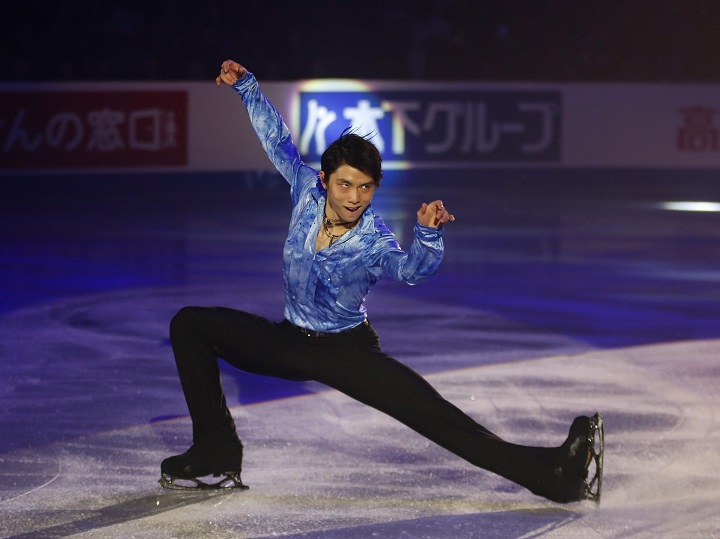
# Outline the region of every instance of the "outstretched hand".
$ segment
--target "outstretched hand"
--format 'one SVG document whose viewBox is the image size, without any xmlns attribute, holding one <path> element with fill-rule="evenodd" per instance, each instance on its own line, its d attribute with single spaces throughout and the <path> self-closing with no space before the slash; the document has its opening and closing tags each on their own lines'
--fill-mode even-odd
<svg viewBox="0 0 720 539">
<path fill-rule="evenodd" d="M 455 221 L 455 217 L 445 209 L 442 201 L 438 200 L 430 203 L 423 203 L 417 213 L 418 222 L 422 225 L 436 228 L 440 227 L 449 221 Z"/>
<path fill-rule="evenodd" d="M 227 60 L 222 63 L 220 73 L 216 79 L 216 83 L 218 86 L 224 83 L 231 85 L 235 84 L 239 80 L 245 77 L 247 70 L 241 65 L 231 60 Z"/>
</svg>

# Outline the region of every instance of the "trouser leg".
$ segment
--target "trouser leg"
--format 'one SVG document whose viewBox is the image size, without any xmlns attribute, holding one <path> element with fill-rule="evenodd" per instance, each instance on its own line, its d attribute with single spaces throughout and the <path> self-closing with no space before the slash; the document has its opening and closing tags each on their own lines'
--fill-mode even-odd
<svg viewBox="0 0 720 539">
<path fill-rule="evenodd" d="M 288 379 L 302 379 L 290 366 L 286 368 L 273 362 L 271 358 L 285 356 L 275 349 L 279 342 L 275 336 L 278 325 L 258 316 L 225 308 L 203 307 L 187 307 L 179 311 L 170 324 L 170 337 L 177 368 L 193 426 L 193 440 L 196 444 L 220 442 L 236 437 L 236 427 L 228 409 L 221 383 L 218 361 L 219 356 L 248 372 L 273 376 Z"/>
<path fill-rule="evenodd" d="M 329 358 L 323 371 L 315 374 L 315 379 L 389 415 L 436 443 L 475 465 L 498 474 L 537 493 L 552 472 L 554 449 L 523 446 L 506 442 L 475 421 L 455 406 L 447 401 L 425 380 L 409 368 L 381 352 L 374 332 L 370 328 L 366 334 L 342 344 L 334 353 L 335 358 Z"/>
<path fill-rule="evenodd" d="M 235 366 L 248 372 L 292 380 L 315 380 L 338 390 L 359 401 L 387 414 L 441 446 L 479 467 L 498 474 L 539 494 L 552 472 L 554 449 L 522 446 L 504 441 L 447 401 L 425 380 L 409 368 L 386 355 L 380 349 L 375 332 L 370 327 L 328 338 L 306 338 L 295 332 L 286 324 L 277 324 L 251 314 L 222 308 L 186 308 L 176 315 L 171 325 L 171 338 L 181 381 L 193 423 L 193 442 L 235 434 L 235 426 L 227 407 L 220 380 L 217 358 L 222 357 Z"/>
</svg>

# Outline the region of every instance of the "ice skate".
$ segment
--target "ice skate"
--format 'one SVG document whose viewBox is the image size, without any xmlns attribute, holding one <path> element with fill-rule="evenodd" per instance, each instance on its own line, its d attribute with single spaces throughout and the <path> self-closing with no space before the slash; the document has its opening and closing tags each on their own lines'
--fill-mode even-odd
<svg viewBox="0 0 720 539">
<path fill-rule="evenodd" d="M 161 476 L 159 483 L 163 488 L 179 490 L 211 490 L 234 489 L 245 490 L 250 488 L 242 483 L 241 474 L 243 451 L 241 442 L 237 441 L 222 447 L 214 446 L 199 447 L 195 444 L 185 453 L 167 458 L 161 463 Z M 209 477 L 221 479 L 200 479 Z"/>
<path fill-rule="evenodd" d="M 597 412 L 591 419 L 590 430 L 589 434 L 591 459 L 586 470 L 587 499 L 595 501 L 599 505 L 601 499 L 603 470 L 604 444 L 604 426 L 603 419 Z M 594 471 L 592 479 L 588 482 L 587 479 L 587 474 L 594 461 Z"/>
<path fill-rule="evenodd" d="M 604 429 L 602 417 L 597 413 L 591 418 L 583 416 L 579 417 L 574 420 L 567 439 L 560 448 L 561 454 L 560 460 L 553 473 L 561 479 L 558 483 L 558 500 L 567 503 L 575 501 L 590 500 L 599 505 L 601 499 L 604 443 Z"/>
</svg>

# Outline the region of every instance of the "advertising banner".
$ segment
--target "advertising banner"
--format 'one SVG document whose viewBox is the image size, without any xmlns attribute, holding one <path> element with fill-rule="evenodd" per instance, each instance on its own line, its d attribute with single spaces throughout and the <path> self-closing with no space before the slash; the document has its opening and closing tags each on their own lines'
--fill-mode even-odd
<svg viewBox="0 0 720 539">
<path fill-rule="evenodd" d="M 459 90 L 439 89 L 415 91 L 372 90 L 368 91 L 301 91 L 299 95 L 299 146 L 301 154 L 310 160 L 319 161 L 322 151 L 346 129 L 371 138 L 383 155 L 385 166 L 466 166 L 489 162 L 561 162 L 562 97 L 560 92 Z"/>
<path fill-rule="evenodd" d="M 90 91 L 16 92 L 3 93 L 0 102 L 0 167 L 9 170 L 34 169 L 84 169 L 171 166 L 187 165 L 188 92 L 139 90 L 128 92 Z"/>
<path fill-rule="evenodd" d="M 711 85 L 615 84 L 462 83 L 326 80 L 260 83 L 264 93 L 282 114 L 305 161 L 316 166 L 324 149 L 346 129 L 368 136 L 380 149 L 386 169 L 425 168 L 547 167 L 564 168 L 720 168 L 720 87 Z M 212 81 L 176 83 L 89 83 L 0 85 L 0 173 L 110 171 L 266 171 L 273 170 L 253 131 L 239 96 L 228 86 L 218 87 Z"/>
</svg>

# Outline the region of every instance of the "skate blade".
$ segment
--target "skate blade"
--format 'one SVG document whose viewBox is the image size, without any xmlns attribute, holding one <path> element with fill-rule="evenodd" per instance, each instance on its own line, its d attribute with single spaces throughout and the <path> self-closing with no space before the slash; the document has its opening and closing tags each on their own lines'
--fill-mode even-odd
<svg viewBox="0 0 720 539">
<path fill-rule="evenodd" d="M 194 491 L 203 490 L 249 490 L 248 486 L 243 484 L 238 474 L 225 474 L 224 478 L 216 482 L 208 483 L 197 478 L 185 479 L 181 479 L 175 478 L 166 474 L 162 474 L 158 482 L 163 488 L 174 490 Z"/>
<path fill-rule="evenodd" d="M 594 471 L 592 479 L 587 484 L 587 499 L 593 501 L 598 505 L 600 505 L 602 490 L 604 451 L 604 424 L 602 416 L 597 412 L 591 419 L 591 433 L 589 437 L 591 458 L 589 466 L 594 465 Z"/>
</svg>

